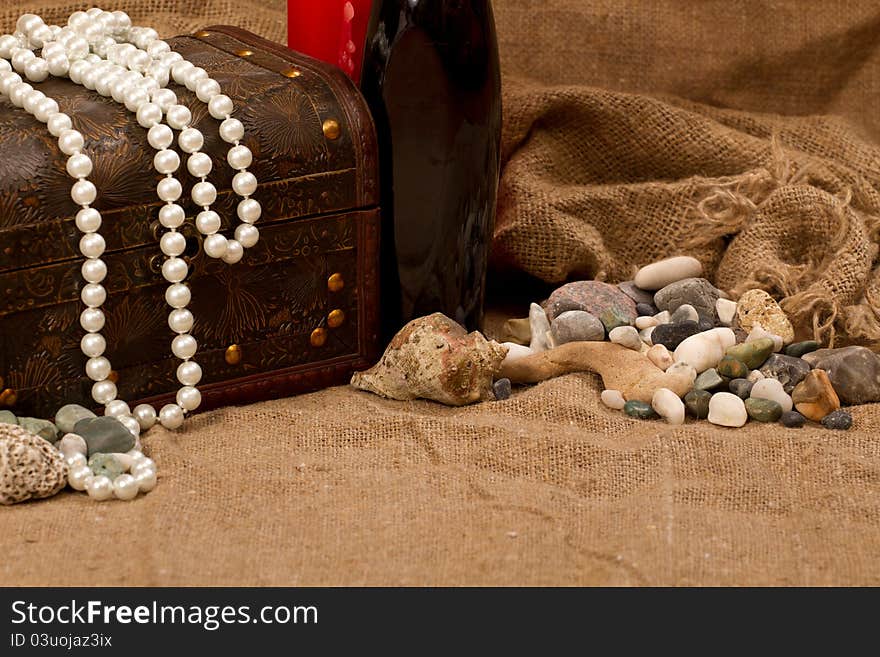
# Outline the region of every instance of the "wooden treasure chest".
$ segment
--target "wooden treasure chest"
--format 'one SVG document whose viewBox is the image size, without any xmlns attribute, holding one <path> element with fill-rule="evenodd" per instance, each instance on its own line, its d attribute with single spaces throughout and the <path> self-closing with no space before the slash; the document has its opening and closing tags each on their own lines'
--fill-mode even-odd
<svg viewBox="0 0 880 657">
<path fill-rule="evenodd" d="M 183 183 L 186 249 L 198 361 L 204 373 L 200 386 L 204 409 L 289 395 L 346 382 L 352 371 L 370 365 L 378 353 L 378 254 L 379 224 L 376 135 L 368 110 L 356 88 L 341 71 L 236 28 L 216 27 L 170 40 L 173 48 L 217 80 L 236 105 L 234 115 L 246 126 L 243 142 L 255 155 L 251 169 L 260 183 L 254 197 L 262 206 L 259 242 L 234 266 L 206 257 L 191 219 L 199 211 L 188 197 L 195 181 L 183 165 L 177 174 Z M 51 418 L 61 405 L 73 402 L 95 407 L 81 349 L 82 257 L 65 157 L 44 125 L 4 98 L 0 102 L 0 408 L 21 415 Z M 159 240 L 164 229 L 158 220 L 157 174 L 146 132 L 124 106 L 64 79 L 51 78 L 34 86 L 55 100 L 85 138 L 84 151 L 92 158 L 98 197 L 93 206 L 101 212 L 107 269 L 104 335 L 120 399 L 161 404 L 174 400 L 178 360 L 173 356 Z M 225 163 L 228 146 L 218 136 L 218 124 L 191 91 L 172 82 L 170 87 L 193 113 L 192 124 L 205 134 L 205 151 L 213 160 L 212 180 L 220 193 L 212 207 L 223 218 L 223 231 L 229 236 L 238 198 L 231 191 L 232 170 Z"/>
</svg>

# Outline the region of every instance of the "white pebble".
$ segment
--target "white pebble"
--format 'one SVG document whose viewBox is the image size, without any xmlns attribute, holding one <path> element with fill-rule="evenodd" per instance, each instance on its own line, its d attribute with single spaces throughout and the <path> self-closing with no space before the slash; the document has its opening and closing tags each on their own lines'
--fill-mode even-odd
<svg viewBox="0 0 880 657">
<path fill-rule="evenodd" d="M 750 395 L 751 398 L 767 399 L 778 402 L 782 408 L 783 412 L 791 411 L 793 406 L 792 398 L 784 391 L 783 384 L 778 380 L 771 378 L 764 378 L 754 383 Z"/>
<path fill-rule="evenodd" d="M 635 327 L 640 330 L 644 329 L 658 325 L 658 322 L 656 318 L 651 316 L 639 316 L 635 321 Z"/>
<path fill-rule="evenodd" d="M 722 358 L 726 349 L 736 343 L 735 335 L 731 329 L 725 327 L 721 327 L 702 332 L 689 337 L 682 341 L 674 352 L 674 360 L 686 362 L 693 366 L 699 373 L 716 366 Z"/>
<path fill-rule="evenodd" d="M 646 354 L 649 360 L 662 370 L 666 370 L 674 364 L 674 358 L 665 345 L 661 344 L 651 346 L 647 351 Z"/>
<path fill-rule="evenodd" d="M 728 392 L 720 392 L 713 395 L 710 400 L 709 405 L 708 421 L 713 424 L 729 427 L 741 427 L 748 421 L 748 415 L 743 400 L 736 395 Z"/>
<path fill-rule="evenodd" d="M 601 402 L 607 407 L 616 410 L 623 410 L 625 403 L 625 399 L 620 391 L 608 389 L 601 392 Z"/>
<path fill-rule="evenodd" d="M 547 334 L 550 329 L 550 323 L 545 311 L 539 304 L 531 303 L 529 313 L 529 319 L 531 331 L 531 342 L 529 346 L 533 352 L 538 352 L 547 350 L 550 346 L 547 340 Z"/>
<path fill-rule="evenodd" d="M 752 370 L 746 378 L 750 382 L 754 383 L 765 378 L 764 374 L 758 370 Z"/>
<path fill-rule="evenodd" d="M 76 454 L 80 454 L 86 456 L 88 451 L 86 442 L 81 436 L 71 433 L 69 433 L 62 437 L 59 446 L 60 451 L 65 457 L 70 458 Z"/>
<path fill-rule="evenodd" d="M 639 331 L 639 336 L 642 342 L 649 346 L 653 345 L 651 338 L 652 333 L 656 327 L 652 326 Z"/>
<path fill-rule="evenodd" d="M 724 298 L 719 298 L 716 302 L 716 311 L 720 323 L 725 326 L 729 326 L 732 324 L 737 305 L 734 301 Z"/>
<path fill-rule="evenodd" d="M 701 276 L 703 269 L 701 263 L 693 257 L 685 256 L 678 256 L 656 262 L 645 266 L 638 270 L 634 278 L 634 284 L 638 287 L 645 290 L 658 290 L 672 283 L 688 278 Z"/>
<path fill-rule="evenodd" d="M 636 351 L 640 350 L 642 342 L 638 331 L 633 326 L 620 326 L 613 329 L 609 332 L 609 339 L 611 342 Z"/>
<path fill-rule="evenodd" d="M 756 323 L 746 338 L 745 342 L 749 342 L 764 338 L 769 338 L 773 340 L 774 344 L 773 352 L 780 352 L 783 346 L 783 337 L 771 333 L 765 330 L 761 325 Z"/>
<path fill-rule="evenodd" d="M 685 406 L 681 399 L 671 390 L 667 388 L 660 388 L 654 391 L 652 398 L 652 408 L 669 423 L 677 425 L 684 423 L 685 413 Z"/>
<path fill-rule="evenodd" d="M 531 355 L 535 352 L 529 347 L 511 342 L 506 342 L 501 345 L 507 347 L 508 351 L 501 365 L 507 365 L 527 356 Z"/>
<path fill-rule="evenodd" d="M 657 325 L 663 324 L 667 324 L 671 322 L 671 313 L 667 310 L 659 312 L 653 316 L 656 321 Z"/>
<path fill-rule="evenodd" d="M 698 374 L 695 368 L 691 365 L 685 362 L 676 362 L 667 369 L 666 372 L 672 374 L 686 373 L 692 382 L 695 381 Z"/>
</svg>

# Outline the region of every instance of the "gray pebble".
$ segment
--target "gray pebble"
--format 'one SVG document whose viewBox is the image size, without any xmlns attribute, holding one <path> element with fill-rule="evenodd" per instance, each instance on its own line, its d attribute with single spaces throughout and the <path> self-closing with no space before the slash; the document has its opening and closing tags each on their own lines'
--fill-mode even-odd
<svg viewBox="0 0 880 657">
<path fill-rule="evenodd" d="M 715 390 L 723 386 L 727 383 L 728 379 L 720 375 L 715 368 L 710 368 L 699 374 L 694 382 L 694 389 L 712 391 L 710 390 Z"/>
<path fill-rule="evenodd" d="M 765 377 L 777 379 L 781 382 L 786 393 L 791 394 L 795 386 L 802 381 L 811 369 L 810 364 L 801 358 L 773 353 L 767 359 L 759 369 L 759 370 Z"/>
<path fill-rule="evenodd" d="M 76 423 L 74 433 L 82 437 L 88 445 L 88 452 L 90 456 L 99 453 L 127 452 L 135 446 L 135 438 L 131 432 L 115 418 L 103 416 L 105 417 L 85 418 Z"/>
<path fill-rule="evenodd" d="M 754 383 L 744 378 L 738 378 L 730 381 L 729 388 L 730 392 L 736 395 L 742 399 L 747 399 L 750 395 Z"/>
<path fill-rule="evenodd" d="M 853 421 L 852 415 L 847 411 L 840 409 L 833 412 L 827 415 L 821 420 L 821 424 L 828 429 L 843 430 L 847 430 L 851 428 Z"/>
<path fill-rule="evenodd" d="M 653 304 L 637 303 L 636 309 L 638 316 L 654 316 L 658 312 L 656 308 Z"/>
<path fill-rule="evenodd" d="M 502 401 L 507 399 L 511 396 L 512 390 L 511 381 L 507 378 L 503 378 L 496 381 L 493 385 L 496 401 Z"/>
<path fill-rule="evenodd" d="M 671 323 L 679 323 L 685 321 L 699 321 L 700 317 L 695 308 L 689 304 L 683 304 L 674 310 L 671 315 Z"/>
<path fill-rule="evenodd" d="M 85 418 L 94 418 L 97 416 L 92 411 L 78 404 L 69 404 L 62 407 L 56 412 L 55 419 L 55 423 L 62 434 L 71 433 L 75 433 L 74 430 L 76 423 Z"/>
<path fill-rule="evenodd" d="M 577 310 L 562 312 L 550 325 L 550 332 L 554 346 L 576 341 L 603 341 L 605 336 L 605 327 L 599 319 L 589 312 Z"/>
<path fill-rule="evenodd" d="M 790 428 L 800 428 L 806 423 L 806 419 L 803 415 L 796 411 L 792 410 L 783 413 L 780 418 L 780 423 L 784 426 Z"/>
<path fill-rule="evenodd" d="M 27 417 L 18 417 L 18 424 L 24 429 L 46 440 L 51 443 L 57 442 L 59 435 L 59 431 L 55 424 L 47 420 Z"/>
<path fill-rule="evenodd" d="M 653 306 L 653 292 L 644 290 L 636 286 L 633 281 L 626 281 L 624 282 L 618 283 L 618 288 L 633 300 L 637 304 L 647 304 Z"/>
<path fill-rule="evenodd" d="M 654 303 L 661 310 L 668 310 L 672 312 L 684 304 L 688 304 L 694 307 L 700 318 L 709 320 L 714 323 L 716 319 L 716 303 L 722 292 L 716 288 L 707 280 L 703 278 L 688 278 L 668 285 L 657 292 L 654 297 Z"/>
</svg>

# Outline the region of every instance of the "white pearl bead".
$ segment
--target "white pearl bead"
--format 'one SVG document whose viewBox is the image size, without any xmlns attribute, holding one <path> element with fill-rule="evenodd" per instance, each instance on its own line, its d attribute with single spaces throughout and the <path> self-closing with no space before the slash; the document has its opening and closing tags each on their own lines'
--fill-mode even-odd
<svg viewBox="0 0 880 657">
<path fill-rule="evenodd" d="M 89 205 L 93 203 L 97 196 L 97 189 L 93 183 L 84 179 L 80 179 L 71 187 L 71 199 L 78 205 Z"/>
<path fill-rule="evenodd" d="M 89 64 L 80 58 L 75 60 L 71 59 L 68 72 L 68 76 L 70 80 L 77 84 L 81 84 L 83 75 L 89 68 Z M 121 102 L 121 98 L 117 99 Z"/>
<path fill-rule="evenodd" d="M 59 107 L 56 101 L 49 98 L 43 98 L 36 106 L 34 112 L 35 118 L 41 122 L 45 123 L 48 121 L 49 117 L 58 112 Z"/>
<path fill-rule="evenodd" d="M 42 58 L 33 58 L 25 65 L 25 74 L 28 79 L 34 82 L 41 82 L 47 79 L 49 75 L 49 69 L 47 61 Z"/>
<path fill-rule="evenodd" d="M 137 109 L 136 119 L 141 126 L 145 128 L 150 128 L 158 123 L 162 120 L 163 112 L 159 106 L 150 102 L 146 102 Z"/>
<path fill-rule="evenodd" d="M 209 182 L 199 182 L 194 185 L 191 192 L 191 198 L 196 205 L 203 207 L 209 206 L 215 202 L 217 197 L 217 191 L 214 185 Z"/>
<path fill-rule="evenodd" d="M 174 63 L 171 68 L 172 76 L 176 83 L 182 85 L 184 84 L 184 74 L 195 66 L 190 62 L 185 60 L 181 60 Z"/>
<path fill-rule="evenodd" d="M 126 108 L 133 112 L 137 112 L 142 105 L 149 103 L 149 93 L 144 89 L 134 86 L 125 91 L 124 102 Z"/>
<path fill-rule="evenodd" d="M 139 489 L 139 484 L 135 477 L 129 474 L 123 474 L 116 477 L 113 483 L 113 491 L 117 499 L 125 501 L 132 500 L 138 495 Z"/>
<path fill-rule="evenodd" d="M 6 59 L 10 58 L 12 54 L 11 51 L 14 48 L 19 48 L 21 44 L 18 39 L 11 35 L 7 35 L 0 36 L 0 58 Z"/>
<path fill-rule="evenodd" d="M 159 150 L 166 149 L 173 143 L 173 132 L 169 126 L 162 124 L 157 124 L 150 128 L 147 136 L 149 144 L 155 149 Z"/>
<path fill-rule="evenodd" d="M 113 11 L 112 14 L 114 18 L 117 31 L 122 31 L 127 29 L 131 27 L 132 23 L 130 18 L 125 12 L 121 11 Z"/>
<path fill-rule="evenodd" d="M 91 159 L 88 156 L 81 153 L 77 153 L 69 157 L 66 165 L 66 169 L 69 175 L 74 178 L 86 178 L 91 174 L 93 167 Z"/>
<path fill-rule="evenodd" d="M 12 87 L 8 95 L 10 102 L 17 107 L 23 107 L 25 101 L 29 93 L 33 91 L 33 87 L 26 83 L 21 83 Z"/>
<path fill-rule="evenodd" d="M 105 288 L 99 284 L 91 284 L 91 283 L 84 286 L 81 292 L 81 298 L 84 304 L 88 307 L 100 307 L 106 300 L 107 294 Z"/>
<path fill-rule="evenodd" d="M 77 36 L 72 38 L 66 43 L 67 55 L 71 61 L 78 60 L 83 60 L 89 53 L 89 45 L 87 40 L 79 36 Z"/>
<path fill-rule="evenodd" d="M 159 173 L 166 174 L 173 173 L 178 170 L 180 163 L 180 156 L 173 150 L 165 149 L 157 152 L 154 157 L 153 162 L 155 168 Z"/>
<path fill-rule="evenodd" d="M 156 487 L 157 481 L 157 474 L 153 469 L 148 471 L 140 472 L 135 477 L 141 492 L 146 493 L 150 492 Z"/>
<path fill-rule="evenodd" d="M 82 276 L 87 282 L 94 283 L 99 283 L 103 281 L 107 274 L 107 269 L 106 264 L 101 259 L 95 258 L 89 258 L 83 264 L 81 270 Z"/>
<path fill-rule="evenodd" d="M 71 64 L 65 54 L 56 54 L 47 58 L 48 70 L 51 75 L 55 77 L 63 77 L 67 75 Z"/>
<path fill-rule="evenodd" d="M 97 85 L 97 80 L 102 74 L 102 69 L 96 66 L 94 66 L 85 70 L 81 77 L 82 77 L 82 86 L 90 90 L 95 90 Z"/>
<path fill-rule="evenodd" d="M 28 34 L 38 27 L 44 24 L 43 20 L 37 15 L 30 13 L 25 13 L 20 16 L 16 23 L 16 27 L 18 31 L 23 33 Z"/>
<path fill-rule="evenodd" d="M 46 99 L 45 94 L 38 90 L 33 90 L 25 95 L 23 101 L 23 107 L 25 111 L 33 115 L 34 114 L 39 103 Z"/>
<path fill-rule="evenodd" d="M 92 396 L 95 401 L 100 404 L 106 404 L 114 400 L 117 395 L 116 385 L 111 381 L 105 380 L 94 383 L 92 389 Z"/>
<path fill-rule="evenodd" d="M 110 479 L 104 475 L 100 475 L 87 480 L 85 485 L 89 497 L 97 501 L 104 501 L 110 499 L 113 494 L 113 485 Z"/>
<path fill-rule="evenodd" d="M 187 411 L 192 411 L 198 408 L 201 403 L 201 393 L 195 387 L 189 386 L 183 386 L 178 392 L 176 396 L 177 404 Z"/>
<path fill-rule="evenodd" d="M 203 249 L 206 255 L 212 258 L 222 258 L 225 254 L 228 248 L 228 241 L 225 236 L 215 233 L 207 236 L 203 242 Z"/>
<path fill-rule="evenodd" d="M 133 409 L 133 416 L 138 422 L 142 431 L 148 430 L 154 426 L 157 420 L 157 414 L 155 409 L 152 405 L 146 404 L 140 404 Z M 130 451 L 129 453 L 135 461 L 139 460 Z M 138 453 L 141 457 L 144 455 Z"/>
<path fill-rule="evenodd" d="M 187 166 L 189 173 L 195 177 L 202 178 L 207 177 L 210 173 L 212 169 L 212 159 L 205 153 L 197 152 L 188 157 Z"/>
<path fill-rule="evenodd" d="M 62 152 L 67 155 L 72 155 L 80 151 L 84 145 L 84 139 L 81 133 L 75 130 L 69 129 L 62 132 L 58 139 L 59 147 Z"/>
<path fill-rule="evenodd" d="M 170 107 L 166 112 L 167 123 L 174 129 L 181 130 L 186 127 L 190 123 L 192 116 L 190 111 L 187 107 L 178 104 Z"/>
<path fill-rule="evenodd" d="M 157 90 L 165 87 L 170 83 L 170 67 L 157 61 L 153 61 L 148 67 L 145 73 L 145 75 L 155 81 Z"/>
<path fill-rule="evenodd" d="M 11 72 L 12 70 L 10 63 L 5 59 L 0 58 L 0 73 L 4 73 Z"/>
<path fill-rule="evenodd" d="M 102 74 L 96 77 L 95 84 L 95 90 L 101 95 L 106 97 L 111 95 L 112 89 L 112 84 L 117 80 L 121 78 L 121 73 L 116 66 L 109 70 L 105 70 Z"/>
<path fill-rule="evenodd" d="M 126 80 L 125 76 L 119 76 L 112 81 L 109 85 L 110 94 L 115 101 L 119 103 L 123 103 L 127 92 L 132 86 L 130 81 Z"/>
<path fill-rule="evenodd" d="M 257 244 L 259 237 L 259 230 L 254 226 L 250 224 L 242 224 L 235 228 L 234 236 L 236 240 L 241 243 L 242 247 L 246 248 L 250 248 Z"/>
<path fill-rule="evenodd" d="M 41 53 L 42 56 L 47 59 L 55 55 L 65 53 L 65 49 L 63 45 L 55 41 L 44 44 Z"/>
<path fill-rule="evenodd" d="M 171 107 L 177 104 L 177 96 L 172 90 L 164 88 L 160 88 L 151 92 L 151 96 L 152 102 L 156 104 L 165 112 Z"/>
<path fill-rule="evenodd" d="M 173 284 L 166 290 L 165 299 L 168 305 L 173 308 L 184 308 L 191 302 L 191 292 L 188 286 L 184 284 Z"/>
<path fill-rule="evenodd" d="M 204 235 L 211 235 L 217 232 L 221 226 L 221 218 L 216 212 L 210 210 L 200 212 L 197 216 L 195 222 L 197 230 Z"/>
<path fill-rule="evenodd" d="M 160 239 L 160 249 L 166 256 L 179 256 L 186 250 L 186 239 L 181 233 L 172 231 L 162 235 Z"/>
<path fill-rule="evenodd" d="M 228 264 L 235 264 L 241 260 L 244 254 L 244 250 L 241 244 L 236 240 L 228 240 L 226 253 L 222 257 L 223 261 Z"/>
<path fill-rule="evenodd" d="M 106 346 L 106 339 L 99 333 L 87 333 L 81 340 L 81 350 L 86 356 L 93 357 L 101 356 L 105 352 Z"/>
<path fill-rule="evenodd" d="M 204 138 L 202 132 L 195 128 L 187 128 L 180 133 L 178 140 L 178 144 L 184 152 L 193 153 L 200 151 L 204 143 Z"/>
<path fill-rule="evenodd" d="M 97 333 L 104 327 L 105 321 L 104 313 L 100 309 L 92 308 L 87 308 L 80 314 L 80 324 L 83 329 L 90 333 Z"/>
<path fill-rule="evenodd" d="M 0 75 L 0 91 L 5 95 L 10 96 L 13 88 L 22 83 L 21 77 L 14 73 L 4 73 Z"/>
<path fill-rule="evenodd" d="M 53 38 L 53 32 L 49 27 L 43 24 L 30 33 L 30 44 L 36 48 L 42 48 L 45 43 L 51 41 Z"/>
<path fill-rule="evenodd" d="M 72 28 L 79 29 L 90 23 L 88 13 L 79 10 L 72 13 L 68 20 L 68 25 Z"/>
<path fill-rule="evenodd" d="M 67 452 L 64 451 L 65 447 L 64 445 L 59 445 L 59 450 L 65 455 L 65 459 L 68 464 L 69 469 L 73 470 L 83 466 L 87 466 L 87 461 L 85 452 L 72 451 L 79 448 L 86 449 L 85 440 L 74 434 L 66 434 L 65 438 L 71 435 L 74 439 L 78 439 L 79 445 L 67 446 Z"/>
<path fill-rule="evenodd" d="M 182 185 L 176 178 L 170 177 L 166 177 L 159 182 L 157 186 L 157 194 L 160 199 L 164 201 L 175 201 L 179 199 L 182 193 Z"/>
<path fill-rule="evenodd" d="M 238 119 L 230 118 L 222 122 L 219 129 L 219 133 L 222 139 L 228 143 L 233 143 L 242 139 L 244 135 L 244 126 Z M 216 101 L 216 98 L 212 100 Z M 215 116 L 214 118 L 219 118 Z"/>
<path fill-rule="evenodd" d="M 107 404 L 104 410 L 104 415 L 113 417 L 126 416 L 131 414 L 129 405 L 124 400 L 115 400 Z"/>
<path fill-rule="evenodd" d="M 87 478 L 93 477 L 93 474 L 91 470 L 86 464 L 75 468 L 71 468 L 68 477 L 68 484 L 75 490 L 80 491 L 85 490 Z"/>
<path fill-rule="evenodd" d="M 198 384 L 202 377 L 202 368 L 194 361 L 190 360 L 180 364 L 177 369 L 177 380 L 183 385 L 190 386 L 194 386 Z"/>
<path fill-rule="evenodd" d="M 108 60 L 117 65 L 124 66 L 129 55 L 136 50 L 135 46 L 125 43 L 120 43 L 109 47 L 106 55 Z"/>
<path fill-rule="evenodd" d="M 161 55 L 170 51 L 170 46 L 167 42 L 160 40 L 155 40 L 146 49 L 147 54 L 153 59 L 160 57 Z"/>
<path fill-rule="evenodd" d="M 36 57 L 33 51 L 25 49 L 20 49 L 12 56 L 11 63 L 15 70 L 20 73 L 25 73 L 26 64 L 36 58 Z"/>
<path fill-rule="evenodd" d="M 198 99 L 203 102 L 208 103 L 211 99 L 220 94 L 220 86 L 218 82 L 210 78 L 205 78 L 198 81 L 195 85 L 195 92 Z"/>
<path fill-rule="evenodd" d="M 172 430 L 179 428 L 183 424 L 184 418 L 183 409 L 176 404 L 166 404 L 160 411 L 159 416 L 159 420 L 163 427 Z M 139 468 L 139 472 L 148 471 L 153 471 L 148 468 Z"/>
<path fill-rule="evenodd" d="M 183 56 L 179 53 L 171 51 L 164 53 L 159 57 L 158 61 L 170 68 L 173 64 L 179 61 L 183 61 Z"/>
<path fill-rule="evenodd" d="M 134 418 L 129 415 L 116 418 L 136 438 L 138 438 L 141 432 L 141 428 L 139 422 Z"/>
<path fill-rule="evenodd" d="M 71 129 L 72 125 L 70 117 L 66 114 L 59 112 L 48 117 L 47 125 L 49 132 L 54 136 L 58 137 L 66 130 Z"/>
<path fill-rule="evenodd" d="M 172 203 L 163 206 L 159 212 L 159 220 L 162 225 L 167 228 L 179 228 L 184 222 L 186 217 L 184 209 L 179 205 Z"/>
<path fill-rule="evenodd" d="M 103 236 L 97 233 L 89 233 L 82 236 L 79 244 L 80 252 L 88 258 L 99 258 L 104 252 L 106 245 Z"/>
<path fill-rule="evenodd" d="M 243 171 L 236 174 L 233 178 L 232 183 L 232 187 L 235 192 L 241 196 L 247 196 L 254 193 L 257 187 L 257 179 L 250 171 Z"/>
<path fill-rule="evenodd" d="M 242 145 L 238 145 L 229 150 L 227 156 L 227 160 L 231 168 L 238 170 L 245 169 L 252 164 L 253 158 L 251 150 L 247 147 Z"/>
<path fill-rule="evenodd" d="M 258 201 L 249 198 L 243 200 L 238 204 L 237 211 L 237 215 L 242 222 L 249 223 L 255 223 L 260 218 L 262 211 L 261 207 Z"/>
<path fill-rule="evenodd" d="M 147 66 L 150 62 L 151 58 L 148 53 L 136 49 L 127 56 L 126 65 L 130 70 L 141 72 L 145 71 Z"/>
<path fill-rule="evenodd" d="M 208 109 L 211 116 L 218 120 L 222 120 L 230 116 L 234 108 L 232 100 L 227 96 L 222 94 L 218 94 L 209 99 L 208 104 Z M 237 137 L 239 140 L 241 137 Z"/>
<path fill-rule="evenodd" d="M 184 85 L 191 91 L 195 91 L 197 83 L 200 81 L 209 78 L 206 70 L 200 67 L 195 67 L 186 71 L 184 75 Z"/>
<path fill-rule="evenodd" d="M 94 381 L 104 381 L 109 375 L 112 369 L 110 362 L 106 357 L 102 356 L 91 358 L 87 361 L 85 368 L 85 372 L 88 377 Z"/>
<path fill-rule="evenodd" d="M 189 310 L 180 308 L 182 309 L 176 309 L 169 313 L 168 324 L 172 331 L 176 333 L 184 333 L 188 332 L 192 329 L 194 322 L 194 318 L 192 314 Z"/>
<path fill-rule="evenodd" d="M 188 334 L 182 334 L 175 337 L 172 341 L 172 353 L 178 358 L 185 360 L 194 356 L 197 351 L 197 342 L 194 337 Z"/>
<path fill-rule="evenodd" d="M 162 266 L 162 273 L 165 279 L 172 283 L 178 283 L 184 280 L 188 273 L 188 266 L 183 259 L 176 257 L 171 257 L 166 259 Z"/>
</svg>

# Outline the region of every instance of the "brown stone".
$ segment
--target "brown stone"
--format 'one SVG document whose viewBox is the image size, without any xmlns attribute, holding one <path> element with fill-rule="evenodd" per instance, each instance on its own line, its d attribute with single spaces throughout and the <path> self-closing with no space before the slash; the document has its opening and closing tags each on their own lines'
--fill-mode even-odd
<svg viewBox="0 0 880 657">
<path fill-rule="evenodd" d="M 792 393 L 792 400 L 797 411 L 809 419 L 817 422 L 830 413 L 840 408 L 840 402 L 826 371 L 819 369 L 814 369 L 795 387 Z"/>
<path fill-rule="evenodd" d="M 528 346 L 531 341 L 531 327 L 529 317 L 523 318 L 513 318 L 506 320 L 502 326 L 498 340 L 500 342 L 510 342 L 521 345 Z"/>
</svg>

